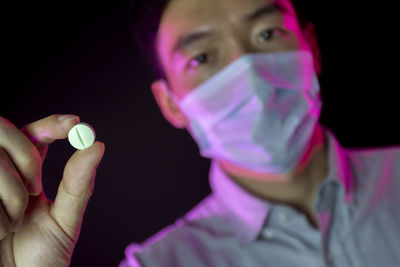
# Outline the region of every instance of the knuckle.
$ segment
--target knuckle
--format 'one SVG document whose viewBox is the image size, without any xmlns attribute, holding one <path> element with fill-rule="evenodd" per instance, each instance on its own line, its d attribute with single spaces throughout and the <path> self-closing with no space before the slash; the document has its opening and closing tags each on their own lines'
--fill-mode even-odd
<svg viewBox="0 0 400 267">
<path fill-rule="evenodd" d="M 41 166 L 41 160 L 39 152 L 33 146 L 29 148 L 28 148 L 26 152 L 27 153 L 22 154 L 20 159 L 19 159 L 21 163 L 22 164 L 27 168 L 36 170 L 37 168 Z"/>
<path fill-rule="evenodd" d="M 7 153 L 0 148 L 0 175 L 6 175 L 6 176 L 10 175 L 18 177 L 18 174 L 14 167 L 10 161 L 9 156 L 8 158 Z"/>
<path fill-rule="evenodd" d="M 10 230 L 10 227 L 1 227 L 0 225 L 0 241 L 7 237 L 8 234 Z"/>
<path fill-rule="evenodd" d="M 0 241 L 6 237 L 9 233 L 11 230 L 12 225 L 11 224 L 7 217 L 5 215 L 4 211 L 0 206 Z M 0 267 L 1 265 L 1 256 L 0 258 Z"/>
<path fill-rule="evenodd" d="M 21 188 L 23 189 L 17 190 L 20 192 L 15 192 L 14 194 L 10 195 L 8 201 L 7 205 L 17 212 L 17 214 L 23 214 L 28 204 L 29 198 L 29 194 L 25 187 Z"/>
<path fill-rule="evenodd" d="M 38 165 L 39 161 L 35 152 L 34 154 L 33 151 L 32 152 L 28 152 L 23 155 L 22 155 L 20 159 L 23 164 L 30 166 L 34 166 Z"/>
<path fill-rule="evenodd" d="M 2 141 L 9 144 L 5 150 L 7 152 L 13 152 L 20 150 L 22 153 L 19 154 L 18 160 L 21 160 L 22 163 L 31 163 L 36 166 L 40 161 L 40 154 L 34 144 L 25 140 L 27 136 L 25 136 L 22 130 L 17 129 L 15 125 L 10 125 L 10 127 L 2 126 L 0 124 L 0 143 Z M 18 144 L 18 148 L 13 149 L 16 144 Z"/>
<path fill-rule="evenodd" d="M 6 118 L 1 116 L 0 117 L 0 131 L 6 131 L 11 128 L 16 128 L 16 126 Z"/>
</svg>

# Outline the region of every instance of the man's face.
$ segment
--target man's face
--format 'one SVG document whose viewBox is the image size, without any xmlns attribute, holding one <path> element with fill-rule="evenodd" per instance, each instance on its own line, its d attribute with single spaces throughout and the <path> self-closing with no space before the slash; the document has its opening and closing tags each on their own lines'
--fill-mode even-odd
<svg viewBox="0 0 400 267">
<path fill-rule="evenodd" d="M 249 53 L 263 53 L 302 49 L 311 51 L 309 43 L 305 38 L 296 18 L 295 12 L 289 0 L 172 0 L 163 14 L 157 38 L 156 47 L 170 87 L 180 99 L 222 69 L 243 55 Z"/>
</svg>

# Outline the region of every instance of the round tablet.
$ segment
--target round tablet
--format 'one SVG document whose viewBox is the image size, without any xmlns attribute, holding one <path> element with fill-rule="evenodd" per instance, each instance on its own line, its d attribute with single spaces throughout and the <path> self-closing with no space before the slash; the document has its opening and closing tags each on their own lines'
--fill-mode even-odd
<svg viewBox="0 0 400 267">
<path fill-rule="evenodd" d="M 94 129 L 89 124 L 85 123 L 80 123 L 71 128 L 71 129 L 68 134 L 68 139 L 71 145 L 75 148 L 81 150 L 91 146 L 94 143 L 96 134 L 95 133 Z"/>
</svg>

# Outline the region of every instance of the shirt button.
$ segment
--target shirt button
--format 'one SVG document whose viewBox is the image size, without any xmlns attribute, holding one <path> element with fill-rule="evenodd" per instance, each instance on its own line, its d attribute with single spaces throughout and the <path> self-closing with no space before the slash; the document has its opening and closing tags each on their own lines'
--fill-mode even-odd
<svg viewBox="0 0 400 267">
<path fill-rule="evenodd" d="M 263 238 L 270 239 L 274 236 L 274 231 L 272 229 L 267 228 L 263 231 L 263 235 L 265 237 Z"/>
</svg>

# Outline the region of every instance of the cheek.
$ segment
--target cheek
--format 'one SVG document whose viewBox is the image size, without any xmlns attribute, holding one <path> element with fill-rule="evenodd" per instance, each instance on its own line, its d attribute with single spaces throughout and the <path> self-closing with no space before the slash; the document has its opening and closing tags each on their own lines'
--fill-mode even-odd
<svg viewBox="0 0 400 267">
<path fill-rule="evenodd" d="M 170 86 L 172 90 L 178 97 L 182 97 L 186 94 L 187 90 L 187 86 L 185 82 L 185 74 L 184 76 L 185 70 L 186 60 L 183 56 L 175 55 L 171 61 L 164 61 L 163 65 L 167 75 Z"/>
<path fill-rule="evenodd" d="M 169 75 L 168 78 L 170 84 L 170 88 L 171 88 L 175 95 L 181 99 L 184 97 L 189 93 L 194 90 L 196 86 L 193 84 L 193 80 L 192 80 L 184 75 L 178 73 L 177 75 L 176 73 L 173 75 Z"/>
<path fill-rule="evenodd" d="M 184 74 L 186 63 L 186 58 L 180 55 L 176 55 L 172 58 L 173 59 L 165 64 L 164 63 L 164 67 L 167 71 L 172 78 L 173 76 L 173 79 L 178 81 L 178 80 L 182 79 L 183 74 Z"/>
<path fill-rule="evenodd" d="M 195 70 L 191 70 L 186 68 L 187 64 L 187 58 L 180 56 L 176 56 L 172 62 L 168 65 L 170 66 L 167 72 L 168 78 L 172 87 L 174 92 L 180 97 L 184 97 L 187 94 L 194 90 L 198 86 L 206 79 L 198 74 Z"/>
</svg>

